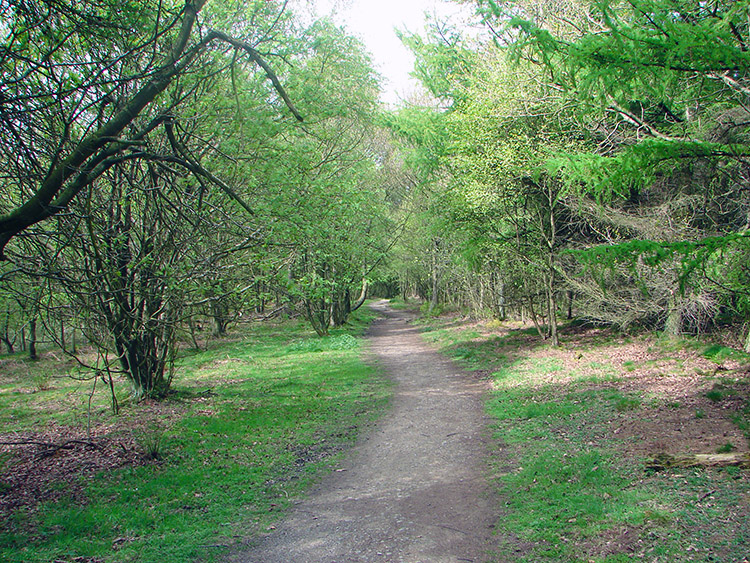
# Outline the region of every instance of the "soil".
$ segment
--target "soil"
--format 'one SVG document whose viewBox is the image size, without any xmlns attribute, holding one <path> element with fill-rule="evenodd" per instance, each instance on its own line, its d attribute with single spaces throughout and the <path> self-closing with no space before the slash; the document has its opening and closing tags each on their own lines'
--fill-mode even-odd
<svg viewBox="0 0 750 563">
<path fill-rule="evenodd" d="M 485 561 L 497 510 L 496 501 L 483 475 L 487 450 L 484 432 L 488 422 L 485 418 L 482 397 L 489 387 L 487 382 L 472 376 L 423 343 L 417 330 L 409 324 L 410 313 L 390 310 L 383 301 L 372 306 L 383 316 L 370 328 L 371 353 L 395 384 L 391 410 L 358 444 L 344 462 L 279 524 L 249 550 L 234 555 L 230 561 L 246 563 L 287 563 L 291 561 L 310 563 L 374 562 L 443 563 Z"/>
<path fill-rule="evenodd" d="M 139 436 L 155 432 L 157 428 L 156 420 L 175 420 L 182 416 L 181 408 L 150 401 L 141 403 L 138 420 L 123 415 L 111 424 L 94 424 L 88 434 L 84 425 L 71 426 L 50 422 L 36 431 L 0 433 L 0 483 L 0 524 L 16 510 L 22 507 L 33 512 L 41 502 L 53 501 L 66 496 L 76 501 L 85 502 L 82 490 L 89 477 L 122 467 L 159 463 L 158 459 L 150 459 L 139 440 Z"/>
<path fill-rule="evenodd" d="M 532 365 L 544 363 L 558 367 L 545 373 L 535 373 L 522 380 L 523 386 L 553 387 L 557 393 L 564 394 L 568 386 L 583 375 L 591 377 L 590 389 L 610 389 L 626 396 L 639 397 L 641 401 L 636 408 L 623 410 L 611 419 L 605 432 L 596 438 L 599 442 L 621 449 L 622 454 L 636 464 L 660 454 L 713 454 L 729 444 L 733 452 L 742 453 L 750 450 L 748 438 L 732 419 L 750 402 L 747 367 L 736 361 L 728 360 L 718 363 L 705 358 L 700 351 L 684 347 L 674 350 L 664 350 L 656 336 L 649 335 L 633 338 L 615 334 L 609 329 L 578 327 L 567 327 L 561 331 L 561 347 L 540 346 L 539 337 L 518 332 L 511 322 L 498 329 L 489 331 L 479 322 L 473 328 L 481 334 L 478 343 L 497 337 L 507 337 L 511 332 L 521 348 L 515 353 Z M 514 351 L 498 347 L 498 355 L 512 356 Z M 711 391 L 718 388 L 720 399 L 711 398 Z M 464 322 L 459 325 L 465 329 L 470 323 Z"/>
</svg>

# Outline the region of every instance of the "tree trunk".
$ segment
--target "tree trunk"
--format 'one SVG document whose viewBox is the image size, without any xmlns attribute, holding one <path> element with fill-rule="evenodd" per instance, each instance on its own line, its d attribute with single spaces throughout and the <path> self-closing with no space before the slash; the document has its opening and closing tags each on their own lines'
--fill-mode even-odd
<svg viewBox="0 0 750 563">
<path fill-rule="evenodd" d="M 29 359 L 34 360 L 38 359 L 38 356 L 36 348 L 37 339 L 36 328 L 36 318 L 32 318 L 29 323 Z"/>
<path fill-rule="evenodd" d="M 213 300 L 212 299 L 210 307 L 212 320 L 212 336 L 217 337 L 222 337 L 226 335 L 226 329 L 228 322 L 228 311 L 226 305 L 221 300 L 221 298 L 217 298 Z"/>
<path fill-rule="evenodd" d="M 567 316 L 567 320 L 571 320 L 573 317 L 572 313 L 573 303 L 573 299 L 574 295 L 572 290 L 568 290 L 567 293 L 568 301 Z"/>
<path fill-rule="evenodd" d="M 672 455 L 664 453 L 656 456 L 646 462 L 646 468 L 652 470 L 661 470 L 669 468 L 712 467 L 717 467 L 738 466 L 746 468 L 750 468 L 750 453 L 743 453 L 705 454 L 692 454 Z"/>
<path fill-rule="evenodd" d="M 362 283 L 361 291 L 360 295 L 355 303 L 351 307 L 351 312 L 355 311 L 361 307 L 364 303 L 367 297 L 368 287 L 368 282 L 366 278 L 363 278 Z"/>
<path fill-rule="evenodd" d="M 165 375 L 169 344 L 165 343 L 161 347 L 159 340 L 155 335 L 147 333 L 128 341 L 122 342 L 117 346 L 120 353 L 120 362 L 133 387 L 134 394 L 138 400 L 146 398 L 161 399 L 166 395 L 170 385 L 170 380 Z"/>
<path fill-rule="evenodd" d="M 547 332 L 553 346 L 559 346 L 557 319 L 557 306 L 555 286 L 555 274 L 553 256 L 550 253 L 549 264 L 549 268 L 546 283 L 547 305 L 548 330 Z"/>
<path fill-rule="evenodd" d="M 11 313 L 9 305 L 6 309 L 5 320 L 2 337 L 0 338 L 6 346 L 8 354 L 14 354 L 14 349 L 13 342 L 10 338 L 10 315 Z"/>
<path fill-rule="evenodd" d="M 545 339 L 545 335 L 542 330 L 541 326 L 534 309 L 533 302 L 533 297 L 529 297 L 529 312 L 534 325 L 541 339 Z"/>
<path fill-rule="evenodd" d="M 548 293 L 548 303 L 549 335 L 553 346 L 559 346 L 558 328 L 557 321 L 557 305 L 555 291 L 549 288 Z"/>
<path fill-rule="evenodd" d="M 670 296 L 668 302 L 668 312 L 665 324 L 664 331 L 667 336 L 673 337 L 677 337 L 681 334 L 682 324 L 682 310 L 677 295 L 673 292 Z"/>
<path fill-rule="evenodd" d="M 188 320 L 188 326 L 192 342 L 196 350 L 202 350 L 196 336 L 196 328 L 194 320 L 192 316 Z"/>
<path fill-rule="evenodd" d="M 346 322 L 351 312 L 351 296 L 348 288 L 341 292 L 339 292 L 334 298 L 331 304 L 331 323 L 336 327 L 343 326 Z"/>
<path fill-rule="evenodd" d="M 314 300 L 306 299 L 305 302 L 305 308 L 309 322 L 317 334 L 322 337 L 328 335 L 330 320 L 330 307 L 327 306 L 324 299 L 319 299 L 317 306 Z"/>
<path fill-rule="evenodd" d="M 497 311 L 498 319 L 502 321 L 506 320 L 506 316 L 505 293 L 505 282 L 501 279 L 497 285 L 498 290 L 497 293 Z"/>
<path fill-rule="evenodd" d="M 432 313 L 438 305 L 438 284 L 437 261 L 437 243 L 434 243 L 433 248 L 431 264 L 431 291 L 430 302 L 428 312 Z"/>
</svg>

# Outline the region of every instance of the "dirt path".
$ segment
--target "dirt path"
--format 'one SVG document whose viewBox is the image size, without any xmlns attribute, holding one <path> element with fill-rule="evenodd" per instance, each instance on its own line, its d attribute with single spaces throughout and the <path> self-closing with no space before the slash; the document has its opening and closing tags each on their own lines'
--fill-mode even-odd
<svg viewBox="0 0 750 563">
<path fill-rule="evenodd" d="M 484 561 L 493 522 L 493 499 L 483 477 L 484 434 L 485 422 L 481 401 L 486 386 L 459 370 L 452 362 L 428 348 L 408 321 L 408 314 L 388 309 L 383 301 L 373 306 L 384 317 L 374 323 L 371 332 L 371 350 L 395 383 L 392 409 L 341 464 L 339 469 L 310 493 L 272 533 L 262 539 L 258 546 L 234 557 L 233 561 L 248 563 L 314 563 L 377 562 L 436 563 Z"/>
</svg>

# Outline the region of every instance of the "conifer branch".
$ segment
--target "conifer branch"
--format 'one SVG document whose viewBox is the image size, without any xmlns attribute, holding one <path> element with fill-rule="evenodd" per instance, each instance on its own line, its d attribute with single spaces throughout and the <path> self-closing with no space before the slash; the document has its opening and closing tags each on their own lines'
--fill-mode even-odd
<svg viewBox="0 0 750 563">
<path fill-rule="evenodd" d="M 662 133 L 640 118 L 617 103 L 613 98 L 609 97 L 610 103 L 610 109 L 620 115 L 640 130 L 645 131 L 649 136 L 667 141 L 677 141 L 684 142 L 688 140 L 684 138 L 674 137 Z"/>
<path fill-rule="evenodd" d="M 726 72 L 722 74 L 712 73 L 707 76 L 714 79 L 720 80 L 734 90 L 743 94 L 750 97 L 750 88 L 744 86 L 735 79 L 730 76 L 730 73 Z"/>
</svg>

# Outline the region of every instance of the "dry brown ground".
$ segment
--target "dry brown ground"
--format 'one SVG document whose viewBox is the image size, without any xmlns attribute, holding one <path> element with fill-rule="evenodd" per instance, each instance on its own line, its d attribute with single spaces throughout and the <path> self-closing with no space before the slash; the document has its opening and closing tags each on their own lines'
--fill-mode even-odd
<svg viewBox="0 0 750 563">
<path fill-rule="evenodd" d="M 642 458 L 656 454 L 713 453 L 726 444 L 732 444 L 736 453 L 750 451 L 749 439 L 733 420 L 750 402 L 750 375 L 748 361 L 728 360 L 718 363 L 704 357 L 701 352 L 706 346 L 693 347 L 664 341 L 654 335 L 642 335 L 637 337 L 619 336 L 607 328 L 569 328 L 562 331 L 560 348 L 540 345 L 538 336 L 518 332 L 524 326 L 509 324 L 499 329 L 488 329 L 483 322 L 465 326 L 482 334 L 477 342 L 513 334 L 518 344 L 510 354 L 522 359 L 515 365 L 520 369 L 542 363 L 553 367 L 549 371 L 529 370 L 528 377 L 518 381 L 518 385 L 554 386 L 561 392 L 573 381 L 588 380 L 592 389 L 613 389 L 625 395 L 643 397 L 643 402 L 636 408 L 623 410 L 610 422 L 608 432 L 602 439 L 627 445 L 625 452 L 629 457 Z M 721 400 L 713 400 L 706 394 L 717 389 L 721 392 Z M 498 354 L 508 354 L 508 347 L 498 340 Z"/>
<path fill-rule="evenodd" d="M 125 466 L 134 466 L 160 462 L 158 459 L 150 459 L 144 437 L 152 439 L 158 435 L 156 419 L 161 427 L 181 416 L 182 407 L 151 402 L 142 402 L 138 410 L 138 417 L 122 416 L 112 423 L 93 422 L 89 434 L 85 423 L 70 426 L 53 422 L 49 422 L 37 430 L 29 430 L 18 432 L 0 432 L 0 456 L 4 463 L 0 468 L 0 523 L 16 509 L 24 507 L 32 510 L 41 502 L 66 497 L 78 498 L 87 479 L 103 471 L 109 471 Z"/>
</svg>

